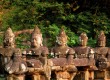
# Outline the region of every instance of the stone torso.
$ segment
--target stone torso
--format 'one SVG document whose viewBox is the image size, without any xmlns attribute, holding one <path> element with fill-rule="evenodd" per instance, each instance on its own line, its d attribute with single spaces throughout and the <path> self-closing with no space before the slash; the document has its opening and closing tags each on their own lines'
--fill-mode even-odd
<svg viewBox="0 0 110 80">
<path fill-rule="evenodd" d="M 38 48 L 31 48 L 27 50 L 27 58 L 30 59 L 38 59 L 42 57 L 45 57 L 48 53 L 48 49 L 45 47 L 42 46 Z M 29 55 L 29 56 L 28 57 L 28 55 Z"/>
<path fill-rule="evenodd" d="M 74 54 L 74 50 L 71 48 L 67 46 L 63 48 L 58 47 L 54 47 L 52 53 L 54 53 L 54 56 L 57 58 L 67 58 L 70 54 Z"/>
<path fill-rule="evenodd" d="M 108 47 L 96 47 L 95 50 L 95 57 L 98 58 L 107 58 L 109 48 L 108 50 Z"/>
<path fill-rule="evenodd" d="M 75 49 L 75 57 L 78 58 L 88 58 L 89 56 L 90 51 L 90 47 L 77 47 L 73 48 Z"/>
<path fill-rule="evenodd" d="M 2 57 L 1 57 L 3 61 L 2 60 L 2 64 L 7 64 L 12 58 L 13 60 L 13 57 L 15 54 L 22 55 L 16 52 L 20 49 L 14 48 L 0 48 L 0 53 Z"/>
</svg>

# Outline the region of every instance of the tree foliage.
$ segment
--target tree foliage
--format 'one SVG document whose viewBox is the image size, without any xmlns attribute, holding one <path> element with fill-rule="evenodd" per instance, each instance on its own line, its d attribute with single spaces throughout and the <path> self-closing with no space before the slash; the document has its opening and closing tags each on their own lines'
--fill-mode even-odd
<svg viewBox="0 0 110 80">
<path fill-rule="evenodd" d="M 35 25 L 38 25 L 40 27 L 43 34 L 44 42 L 44 44 L 50 47 L 54 45 L 56 37 L 59 31 L 62 26 L 64 27 L 69 39 L 68 44 L 69 46 L 73 46 L 78 45 L 78 37 L 81 32 L 86 32 L 89 38 L 89 40 L 88 45 L 93 46 L 95 46 L 96 41 L 96 37 L 100 30 L 104 30 L 107 36 L 107 40 L 109 41 L 110 26 L 109 11 L 109 5 L 110 1 L 108 0 L 68 0 L 2 0 L 0 4 L 1 4 L 1 11 L 3 12 L 1 21 L 2 21 L 1 30 L 2 31 L 4 31 L 8 28 L 6 27 L 11 27 L 14 31 L 26 29 L 33 29 Z M 17 37 L 17 43 L 21 43 L 20 42 L 23 38 L 21 34 L 18 39 Z M 108 46 L 110 45 L 108 41 L 107 47 Z M 24 36 L 27 37 L 28 37 L 28 35 Z M 26 39 L 30 40 L 27 38 L 26 38 Z"/>
</svg>

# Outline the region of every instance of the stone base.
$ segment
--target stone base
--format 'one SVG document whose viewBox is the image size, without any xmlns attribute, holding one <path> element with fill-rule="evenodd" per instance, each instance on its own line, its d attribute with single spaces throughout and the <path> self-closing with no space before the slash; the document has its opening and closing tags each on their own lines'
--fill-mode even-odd
<svg viewBox="0 0 110 80">
<path fill-rule="evenodd" d="M 32 80 L 41 80 L 40 77 L 40 75 L 38 74 L 34 75 L 32 75 Z"/>
<path fill-rule="evenodd" d="M 94 80 L 94 71 L 90 71 L 87 70 L 83 71 L 79 71 L 77 72 L 75 77 L 74 80 Z"/>
<path fill-rule="evenodd" d="M 110 80 L 110 71 L 109 71 L 103 70 L 105 71 L 94 71 L 94 80 Z"/>
<path fill-rule="evenodd" d="M 46 76 L 44 75 L 46 74 L 38 73 L 33 73 L 35 74 L 30 74 L 26 75 L 26 80 L 48 80 Z"/>
<path fill-rule="evenodd" d="M 7 80 L 25 80 L 25 75 L 18 75 L 10 74 L 12 75 L 7 75 Z"/>
<path fill-rule="evenodd" d="M 66 71 L 57 71 L 55 72 L 56 78 L 56 80 L 73 80 L 73 79 L 76 74 L 75 72 L 71 73 L 70 73 Z"/>
</svg>

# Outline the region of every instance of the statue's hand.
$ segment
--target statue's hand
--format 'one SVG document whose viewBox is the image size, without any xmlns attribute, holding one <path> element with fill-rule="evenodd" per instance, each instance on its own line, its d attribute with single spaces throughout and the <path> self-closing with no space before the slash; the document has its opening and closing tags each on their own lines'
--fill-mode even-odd
<svg viewBox="0 0 110 80">
<path fill-rule="evenodd" d="M 105 58 L 102 58 L 98 59 L 96 64 L 98 68 L 98 69 L 103 70 L 101 69 L 106 69 L 108 66 L 109 65 L 107 59 Z"/>
<path fill-rule="evenodd" d="M 27 65 L 31 67 L 35 66 L 34 65 L 34 63 L 29 61 L 27 61 Z"/>
<path fill-rule="evenodd" d="M 63 67 L 63 70 L 66 70 L 70 72 L 77 71 L 77 68 L 73 65 L 69 64 L 71 65 L 67 65 Z"/>
</svg>

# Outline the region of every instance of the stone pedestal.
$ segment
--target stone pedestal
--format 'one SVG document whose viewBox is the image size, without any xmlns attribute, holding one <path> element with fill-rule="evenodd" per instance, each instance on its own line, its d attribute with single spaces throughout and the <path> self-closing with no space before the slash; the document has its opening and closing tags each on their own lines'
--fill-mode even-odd
<svg viewBox="0 0 110 80">
<path fill-rule="evenodd" d="M 57 80 L 69 80 L 70 75 L 69 74 L 68 72 L 64 71 L 65 72 L 61 71 L 57 71 L 55 72 Z"/>
<path fill-rule="evenodd" d="M 89 80 L 94 80 L 94 71 L 89 71 Z"/>
<path fill-rule="evenodd" d="M 89 73 L 88 69 L 84 71 L 84 73 L 85 75 L 84 74 L 85 80 L 89 80 Z"/>
<path fill-rule="evenodd" d="M 89 71 L 88 69 L 84 71 L 78 71 L 76 74 L 75 78 L 72 80 L 94 80 L 94 71 Z"/>
<path fill-rule="evenodd" d="M 66 71 L 57 71 L 55 72 L 56 76 L 56 80 L 73 80 L 73 79 L 76 74 L 76 72 L 72 72 L 70 73 Z"/>
<path fill-rule="evenodd" d="M 110 80 L 110 71 L 105 70 L 103 71 L 95 71 L 94 74 L 94 80 Z"/>
<path fill-rule="evenodd" d="M 41 80 L 40 77 L 40 75 L 39 74 L 35 74 L 33 75 L 32 76 L 32 80 Z"/>
<path fill-rule="evenodd" d="M 7 80 L 25 80 L 25 75 L 16 75 L 12 74 L 7 76 Z"/>
</svg>

